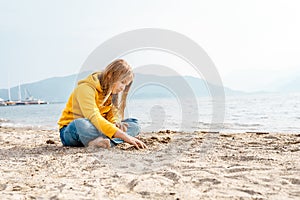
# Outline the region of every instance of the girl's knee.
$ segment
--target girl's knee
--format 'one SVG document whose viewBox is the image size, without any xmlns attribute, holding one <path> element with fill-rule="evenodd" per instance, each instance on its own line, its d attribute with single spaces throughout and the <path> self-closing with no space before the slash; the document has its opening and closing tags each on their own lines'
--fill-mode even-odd
<svg viewBox="0 0 300 200">
<path fill-rule="evenodd" d="M 77 130 L 79 130 L 79 132 L 83 131 L 83 130 L 87 131 L 96 129 L 95 128 L 94 126 L 88 119 L 82 118 L 78 118 L 80 119 L 75 119 L 74 122 L 75 125 Z"/>
<path fill-rule="evenodd" d="M 141 129 L 140 125 L 138 123 L 132 122 L 126 122 L 128 125 L 127 133 L 132 136 L 136 136 L 140 133 Z"/>
<path fill-rule="evenodd" d="M 84 118 L 77 118 L 79 119 L 75 119 L 74 122 L 76 125 L 77 126 L 90 126 L 92 124 L 88 119 Z"/>
</svg>

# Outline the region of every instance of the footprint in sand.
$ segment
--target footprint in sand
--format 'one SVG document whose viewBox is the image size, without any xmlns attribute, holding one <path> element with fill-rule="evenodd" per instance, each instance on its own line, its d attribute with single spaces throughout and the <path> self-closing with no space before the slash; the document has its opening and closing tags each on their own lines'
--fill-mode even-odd
<svg viewBox="0 0 300 200">
<path fill-rule="evenodd" d="M 18 186 L 13 186 L 12 191 L 21 191 L 22 189 L 22 187 L 17 185 Z"/>
<path fill-rule="evenodd" d="M 266 139 L 279 140 L 279 138 L 274 136 L 266 136 L 262 138 Z"/>
<path fill-rule="evenodd" d="M 300 185 L 300 179 L 292 178 L 288 178 L 287 180 L 291 182 L 289 183 L 296 185 Z"/>
<path fill-rule="evenodd" d="M 172 180 L 166 179 L 161 176 L 157 175 L 144 175 L 146 176 L 140 176 L 138 179 L 134 179 L 127 184 L 127 186 L 129 189 L 130 190 L 136 192 L 140 194 L 147 195 L 157 193 L 164 193 L 167 191 L 172 191 L 174 187 L 174 183 Z"/>
<path fill-rule="evenodd" d="M 211 178 L 202 178 L 204 179 L 199 179 L 191 181 L 196 185 L 198 186 L 200 185 L 207 184 L 211 184 L 216 185 L 221 184 L 221 181 L 217 180 L 219 179 Z"/>
<path fill-rule="evenodd" d="M 228 173 L 233 173 L 242 172 L 251 171 L 254 169 L 247 168 L 241 167 L 243 168 L 236 168 L 228 169 Z"/>
<path fill-rule="evenodd" d="M 257 192 L 253 190 L 241 189 L 236 189 L 239 191 L 252 195 L 263 195 L 259 192 Z"/>
<path fill-rule="evenodd" d="M 0 184 L 0 191 L 2 191 L 6 189 L 7 187 L 7 185 L 5 184 Z"/>
<path fill-rule="evenodd" d="M 177 172 L 171 171 L 165 171 L 162 175 L 167 178 L 171 180 L 175 183 L 178 183 L 181 178 L 181 177 Z"/>
</svg>

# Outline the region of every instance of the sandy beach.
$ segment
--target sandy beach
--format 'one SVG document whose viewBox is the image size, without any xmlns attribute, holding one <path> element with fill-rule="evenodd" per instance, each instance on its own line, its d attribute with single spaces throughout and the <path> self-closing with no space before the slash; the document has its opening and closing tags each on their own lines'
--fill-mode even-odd
<svg viewBox="0 0 300 200">
<path fill-rule="evenodd" d="M 71 148 L 62 146 L 59 139 L 58 131 L 40 130 L 27 128 L 12 128 L 0 127 L 1 158 L 0 199 L 155 199 L 300 199 L 300 133 L 214 133 L 200 132 L 188 133 L 165 131 L 150 133 L 144 133 L 139 137 L 150 147 L 145 150 L 138 150 L 127 144 L 123 144 L 111 149 Z"/>
</svg>

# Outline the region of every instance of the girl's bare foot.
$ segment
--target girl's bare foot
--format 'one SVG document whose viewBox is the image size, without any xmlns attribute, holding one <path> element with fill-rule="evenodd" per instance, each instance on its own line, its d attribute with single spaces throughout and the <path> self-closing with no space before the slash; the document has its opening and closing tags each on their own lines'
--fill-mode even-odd
<svg viewBox="0 0 300 200">
<path fill-rule="evenodd" d="M 110 147 L 110 141 L 109 139 L 105 139 L 101 137 L 99 137 L 93 140 L 88 143 L 88 147 L 93 147 L 104 148 L 109 149 Z"/>
</svg>

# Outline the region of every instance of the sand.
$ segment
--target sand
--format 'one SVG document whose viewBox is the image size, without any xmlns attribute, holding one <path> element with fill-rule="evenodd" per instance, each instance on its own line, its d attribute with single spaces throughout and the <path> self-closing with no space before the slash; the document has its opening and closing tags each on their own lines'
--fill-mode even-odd
<svg viewBox="0 0 300 200">
<path fill-rule="evenodd" d="M 151 133 L 144 133 L 140 138 L 150 147 L 146 150 L 137 150 L 128 144 L 124 144 L 112 149 L 73 148 L 62 147 L 57 131 L 41 130 L 27 128 L 10 128 L 0 127 L 0 134 L 1 151 L 0 156 L 0 199 L 132 199 L 249 199 L 300 199 L 300 133 L 238 133 L 234 134 L 197 132 L 189 133 L 166 131 Z"/>
</svg>

